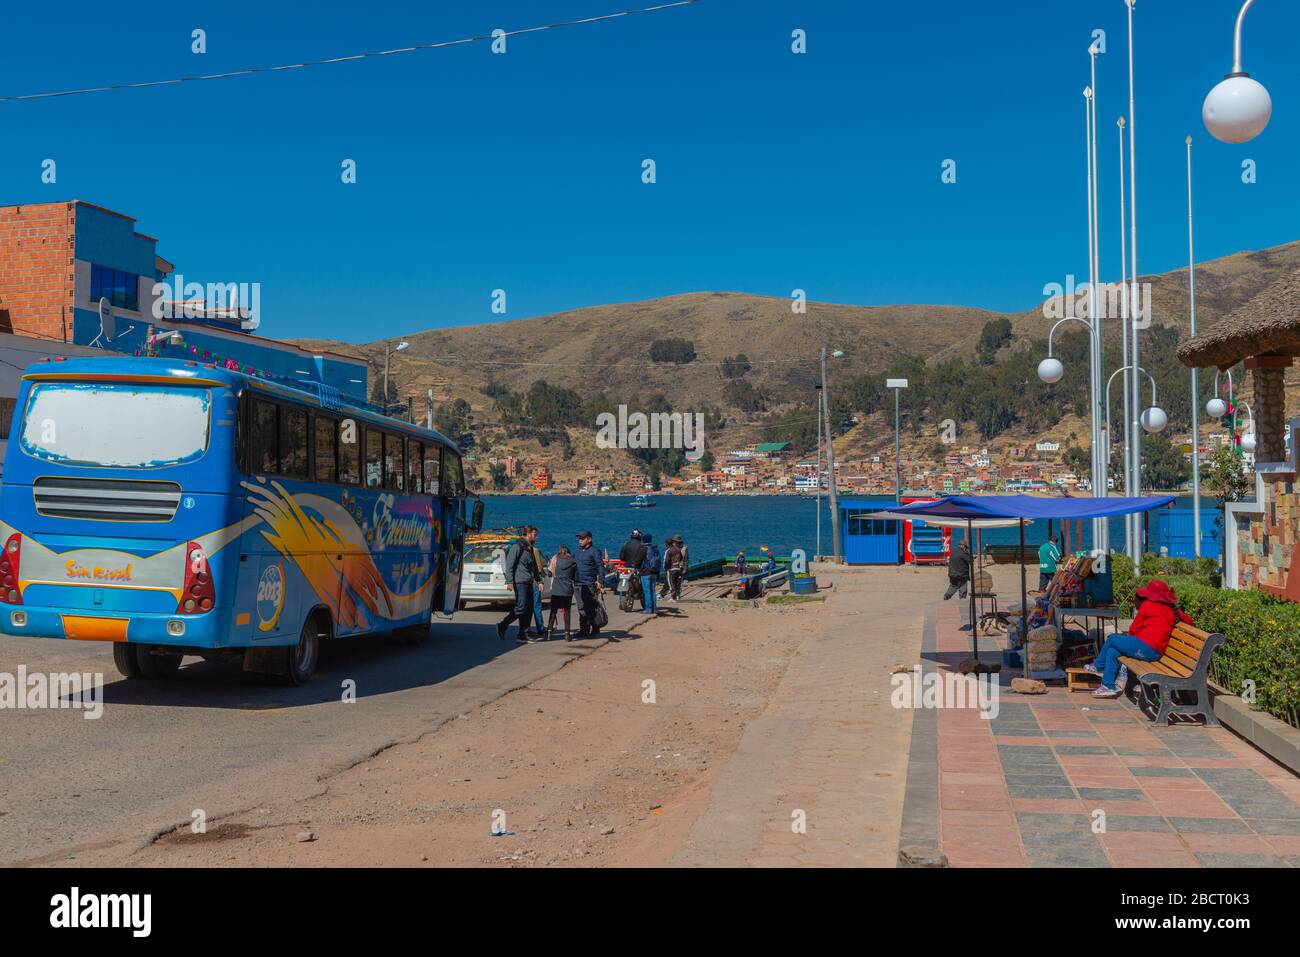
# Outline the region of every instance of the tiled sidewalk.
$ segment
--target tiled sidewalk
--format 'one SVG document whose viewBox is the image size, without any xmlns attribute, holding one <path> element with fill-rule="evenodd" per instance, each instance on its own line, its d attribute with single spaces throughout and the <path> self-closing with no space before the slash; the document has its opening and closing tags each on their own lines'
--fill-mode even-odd
<svg viewBox="0 0 1300 957">
<path fill-rule="evenodd" d="M 1156 727 L 1129 701 L 1101 700 L 1052 686 L 1046 696 L 1022 696 L 1009 692 L 1011 674 L 1003 674 L 998 717 L 986 721 L 975 708 L 938 710 L 939 845 L 952 866 L 1189 866 L 1300 866 L 1300 779 L 1224 729 L 1195 726 Z M 944 672 L 969 655 L 970 634 L 959 630 L 962 610 L 955 601 L 938 605 L 932 661 Z M 984 660 L 993 660 L 992 639 L 980 638 Z M 1096 811 L 1104 811 L 1104 831 L 1095 832 Z"/>
</svg>

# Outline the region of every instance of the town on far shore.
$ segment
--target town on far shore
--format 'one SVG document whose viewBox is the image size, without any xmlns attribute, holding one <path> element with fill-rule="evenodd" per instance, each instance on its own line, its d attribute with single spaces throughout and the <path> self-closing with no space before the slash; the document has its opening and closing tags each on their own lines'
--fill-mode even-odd
<svg viewBox="0 0 1300 957">
<path fill-rule="evenodd" d="M 814 495 L 829 488 L 829 471 L 825 461 L 796 454 L 788 442 L 756 442 L 720 453 L 709 468 L 684 469 L 682 475 L 664 476 L 657 484 L 650 472 L 570 462 L 563 473 L 549 464 L 531 464 L 523 457 L 511 455 L 485 457 L 483 464 L 503 476 L 497 494 L 750 494 Z M 1067 462 L 1069 446 L 1057 441 L 1028 440 L 1002 445 L 951 445 L 939 456 L 935 443 L 941 442 L 936 428 L 920 430 L 930 450 L 902 448 L 901 488 L 912 494 L 944 495 L 990 493 L 1091 494 L 1090 478 Z M 836 460 L 836 492 L 861 495 L 893 495 L 896 489 L 893 448 Z M 1207 456 L 1226 440 L 1226 433 L 1207 431 L 1202 437 L 1200 455 Z M 1185 460 L 1191 459 L 1190 435 L 1175 437 L 1174 447 Z"/>
</svg>

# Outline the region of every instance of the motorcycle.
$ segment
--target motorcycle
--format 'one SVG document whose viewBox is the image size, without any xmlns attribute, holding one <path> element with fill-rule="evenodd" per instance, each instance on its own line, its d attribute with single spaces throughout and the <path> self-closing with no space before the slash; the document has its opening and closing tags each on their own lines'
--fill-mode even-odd
<svg viewBox="0 0 1300 957">
<path fill-rule="evenodd" d="M 616 591 L 619 596 L 619 608 L 625 612 L 631 612 L 641 597 L 641 587 L 640 576 L 624 565 L 617 568 L 618 579 Z"/>
</svg>

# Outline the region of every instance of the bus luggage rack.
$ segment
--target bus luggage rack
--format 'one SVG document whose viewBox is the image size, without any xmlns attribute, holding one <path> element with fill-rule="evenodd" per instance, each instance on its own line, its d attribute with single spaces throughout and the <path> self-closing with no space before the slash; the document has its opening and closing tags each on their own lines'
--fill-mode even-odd
<svg viewBox="0 0 1300 957">
<path fill-rule="evenodd" d="M 58 477 L 43 477 L 35 480 L 33 487 L 34 504 L 37 512 L 44 516 L 102 521 L 164 522 L 173 519 L 181 498 L 181 486 L 173 482 L 146 480 L 126 480 Z"/>
</svg>

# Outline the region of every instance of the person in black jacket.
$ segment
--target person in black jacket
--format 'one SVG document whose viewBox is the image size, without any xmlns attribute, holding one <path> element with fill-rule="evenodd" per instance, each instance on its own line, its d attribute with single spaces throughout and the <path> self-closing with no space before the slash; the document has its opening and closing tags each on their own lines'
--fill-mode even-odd
<svg viewBox="0 0 1300 957">
<path fill-rule="evenodd" d="M 619 560 L 624 563 L 630 574 L 628 581 L 628 587 L 629 593 L 626 600 L 630 603 L 641 597 L 644 603 L 644 598 L 639 594 L 641 590 L 641 569 L 646 557 L 646 549 L 640 529 L 633 529 L 628 540 L 622 547 L 619 554 Z"/>
<path fill-rule="evenodd" d="M 964 600 L 971 575 L 972 558 L 968 543 L 963 540 L 952 552 L 948 565 L 948 573 L 950 584 L 944 596 L 944 600 L 950 600 L 954 593 L 958 593 Z"/>
<path fill-rule="evenodd" d="M 597 625 L 597 606 L 604 589 L 604 559 L 600 550 L 594 546 L 592 534 L 588 529 L 577 533 L 578 549 L 574 556 L 576 564 L 575 582 L 579 608 L 579 620 L 578 639 L 584 639 L 598 635 L 601 627 Z"/>
<path fill-rule="evenodd" d="M 541 571 L 537 565 L 536 554 L 533 547 L 539 530 L 534 526 L 525 526 L 524 535 L 512 541 L 505 558 L 505 575 L 508 585 L 515 594 L 515 605 L 511 612 L 496 626 L 498 638 L 504 640 L 508 626 L 516 619 L 519 624 L 518 642 L 526 642 L 528 628 L 533 615 L 533 592 L 542 582 Z"/>
</svg>

